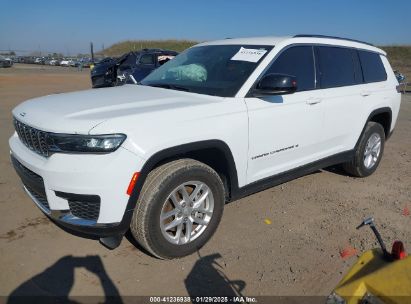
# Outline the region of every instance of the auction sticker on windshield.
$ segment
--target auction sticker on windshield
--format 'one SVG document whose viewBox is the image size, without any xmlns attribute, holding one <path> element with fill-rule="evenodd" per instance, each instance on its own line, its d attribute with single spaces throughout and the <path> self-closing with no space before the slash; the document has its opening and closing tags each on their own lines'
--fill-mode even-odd
<svg viewBox="0 0 411 304">
<path fill-rule="evenodd" d="M 249 49 L 242 47 L 241 47 L 239 51 L 230 59 L 232 60 L 243 61 L 254 62 L 258 62 L 261 57 L 268 51 L 264 49 Z"/>
</svg>

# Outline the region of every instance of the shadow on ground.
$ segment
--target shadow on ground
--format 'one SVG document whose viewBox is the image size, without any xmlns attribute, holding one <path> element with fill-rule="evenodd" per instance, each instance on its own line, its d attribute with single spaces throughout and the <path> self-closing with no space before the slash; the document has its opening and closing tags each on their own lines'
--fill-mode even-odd
<svg viewBox="0 0 411 304">
<path fill-rule="evenodd" d="M 188 293 L 191 297 L 204 296 L 226 296 L 231 297 L 238 296 L 242 296 L 241 292 L 245 288 L 246 284 L 243 280 L 230 280 L 223 271 L 223 267 L 219 264 L 218 260 L 222 256 L 217 253 L 208 256 L 200 257 L 193 267 L 191 271 L 184 282 Z"/>
<path fill-rule="evenodd" d="M 17 287 L 9 296 L 7 303 L 13 304 L 15 303 L 81 303 L 86 299 L 81 299 L 77 302 L 75 298 L 70 299 L 69 294 L 74 283 L 74 272 L 75 268 L 84 268 L 97 276 L 104 291 L 105 296 L 98 300 L 99 303 L 123 303 L 118 290 L 110 278 L 105 269 L 100 257 L 98 256 L 74 257 L 69 255 L 62 258 L 39 274 L 34 276 Z"/>
<path fill-rule="evenodd" d="M 351 177 L 352 176 L 349 174 L 343 169 L 342 165 L 335 165 L 333 166 L 327 167 L 323 169 L 322 170 L 339 175 L 347 177 Z"/>
</svg>

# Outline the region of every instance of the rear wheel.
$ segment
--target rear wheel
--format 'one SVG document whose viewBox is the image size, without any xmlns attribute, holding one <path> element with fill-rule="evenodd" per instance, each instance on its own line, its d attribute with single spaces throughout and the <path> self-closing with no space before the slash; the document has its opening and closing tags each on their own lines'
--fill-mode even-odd
<svg viewBox="0 0 411 304">
<path fill-rule="evenodd" d="M 370 175 L 375 172 L 381 160 L 383 154 L 385 141 L 385 135 L 383 127 L 379 124 L 375 122 L 368 122 L 365 131 L 362 136 L 355 152 L 355 155 L 353 160 L 347 163 L 343 164 L 343 167 L 346 172 L 354 176 L 359 177 L 365 177 Z"/>
<path fill-rule="evenodd" d="M 224 186 L 218 174 L 210 167 L 200 162 L 190 159 L 181 159 L 162 165 L 151 172 L 148 176 L 143 187 L 134 212 L 131 224 L 131 232 L 138 243 L 155 256 L 165 259 L 177 258 L 191 254 L 203 246 L 211 237 L 219 224 L 223 211 L 225 201 Z"/>
</svg>

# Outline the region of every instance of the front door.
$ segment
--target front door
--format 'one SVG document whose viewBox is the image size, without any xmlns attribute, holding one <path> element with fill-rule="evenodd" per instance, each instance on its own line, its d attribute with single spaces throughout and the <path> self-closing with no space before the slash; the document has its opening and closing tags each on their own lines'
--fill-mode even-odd
<svg viewBox="0 0 411 304">
<path fill-rule="evenodd" d="M 247 178 L 248 183 L 278 174 L 314 161 L 324 157 L 323 130 L 323 119 L 324 110 L 322 100 L 317 96 L 314 57 L 313 47 L 308 45 L 298 45 L 289 47 L 280 53 L 271 65 L 264 73 L 264 75 L 274 73 L 293 75 L 297 78 L 297 92 L 286 95 L 269 96 L 261 98 L 251 97 L 246 97 L 245 101 L 248 109 L 249 123 L 249 144 Z"/>
</svg>

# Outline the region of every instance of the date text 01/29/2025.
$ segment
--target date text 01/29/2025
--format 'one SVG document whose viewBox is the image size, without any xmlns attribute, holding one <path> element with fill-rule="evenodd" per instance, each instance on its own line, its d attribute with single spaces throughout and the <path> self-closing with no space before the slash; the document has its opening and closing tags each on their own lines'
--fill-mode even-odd
<svg viewBox="0 0 411 304">
<path fill-rule="evenodd" d="M 226 296 L 199 296 L 195 297 L 185 296 L 161 296 L 163 297 L 157 296 L 159 297 L 150 297 L 149 300 L 150 303 L 258 303 L 257 299 L 255 297 L 235 296 L 228 297 Z"/>
</svg>

